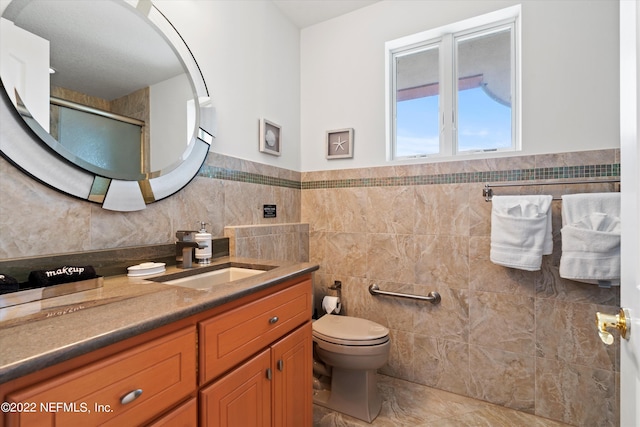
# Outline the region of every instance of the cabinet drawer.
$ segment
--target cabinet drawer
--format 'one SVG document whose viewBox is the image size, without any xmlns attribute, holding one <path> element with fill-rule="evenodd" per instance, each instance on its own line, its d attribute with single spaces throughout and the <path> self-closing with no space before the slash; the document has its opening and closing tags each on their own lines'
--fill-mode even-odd
<svg viewBox="0 0 640 427">
<path fill-rule="evenodd" d="M 288 288 L 202 322 L 199 325 L 200 361 L 200 382 L 204 383 L 216 377 L 281 337 L 306 321 L 311 317 L 311 280 L 307 279 Z"/>
<path fill-rule="evenodd" d="M 176 332 L 39 384 L 8 395 L 9 402 L 19 402 L 34 411 L 9 414 L 8 425 L 33 426 L 49 426 L 138 425 L 183 399 L 195 390 L 196 353 L 194 328 L 187 328 Z M 138 397 L 122 404 L 123 398 L 136 390 L 142 390 Z"/>
</svg>

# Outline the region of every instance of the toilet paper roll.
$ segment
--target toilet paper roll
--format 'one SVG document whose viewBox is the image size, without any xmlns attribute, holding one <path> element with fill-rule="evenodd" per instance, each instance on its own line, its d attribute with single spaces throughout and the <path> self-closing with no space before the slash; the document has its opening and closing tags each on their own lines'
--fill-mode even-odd
<svg viewBox="0 0 640 427">
<path fill-rule="evenodd" d="M 322 302 L 322 306 L 325 312 L 329 314 L 339 314 L 341 307 L 341 303 L 338 297 L 330 296 L 325 296 Z"/>
</svg>

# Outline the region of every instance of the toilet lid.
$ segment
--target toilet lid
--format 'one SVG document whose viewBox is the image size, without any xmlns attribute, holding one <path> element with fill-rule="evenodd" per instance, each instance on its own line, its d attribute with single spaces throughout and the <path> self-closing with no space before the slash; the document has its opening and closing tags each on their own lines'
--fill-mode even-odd
<svg viewBox="0 0 640 427">
<path fill-rule="evenodd" d="M 377 340 L 385 338 L 389 335 L 389 330 L 385 327 L 369 320 L 355 317 L 334 315 L 325 315 L 313 323 L 312 327 L 314 334 L 326 337 L 330 340 L 333 339 L 349 341 L 368 341 Z"/>
</svg>

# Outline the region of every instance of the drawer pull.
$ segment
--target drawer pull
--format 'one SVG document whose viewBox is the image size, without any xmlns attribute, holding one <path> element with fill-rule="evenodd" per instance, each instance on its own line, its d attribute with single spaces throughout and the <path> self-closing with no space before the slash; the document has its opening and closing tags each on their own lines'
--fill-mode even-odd
<svg viewBox="0 0 640 427">
<path fill-rule="evenodd" d="M 270 317 L 269 322 L 270 324 L 274 324 L 278 322 L 279 318 L 276 316 L 275 316 L 271 318 Z"/>
<path fill-rule="evenodd" d="M 277 367 L 279 371 L 283 371 L 284 367 L 284 364 L 282 359 L 279 359 L 277 362 Z"/>
<path fill-rule="evenodd" d="M 143 392 L 143 390 L 141 389 L 137 389 L 130 392 L 123 396 L 120 400 L 121 404 L 125 405 L 132 402 L 138 398 Z"/>
</svg>

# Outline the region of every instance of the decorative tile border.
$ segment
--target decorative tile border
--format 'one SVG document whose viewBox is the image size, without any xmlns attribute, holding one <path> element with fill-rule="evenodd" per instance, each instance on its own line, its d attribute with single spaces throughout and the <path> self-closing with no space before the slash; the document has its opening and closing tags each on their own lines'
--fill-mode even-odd
<svg viewBox="0 0 640 427">
<path fill-rule="evenodd" d="M 216 179 L 258 184 L 304 190 L 361 187 L 379 187 L 466 183 L 509 182 L 547 180 L 556 180 L 584 178 L 611 178 L 620 176 L 620 163 L 594 165 L 534 168 L 514 170 L 451 173 L 445 174 L 385 177 L 311 181 L 303 182 L 224 168 L 204 165 L 199 172 L 199 176 Z"/>
<path fill-rule="evenodd" d="M 513 181 L 560 180 L 565 179 L 588 178 L 620 177 L 620 164 L 607 164 L 600 165 L 525 169 L 521 170 L 474 172 L 410 176 L 401 176 L 377 178 L 364 178 L 302 182 L 301 190 L 332 188 L 367 187 L 398 186 L 467 183 L 480 183 Z"/>
<path fill-rule="evenodd" d="M 259 174 L 246 172 L 224 168 L 206 165 L 203 165 L 198 174 L 200 176 L 208 178 L 232 181 L 258 184 L 296 189 L 301 189 L 301 185 L 300 181 L 291 180 Z"/>
</svg>

